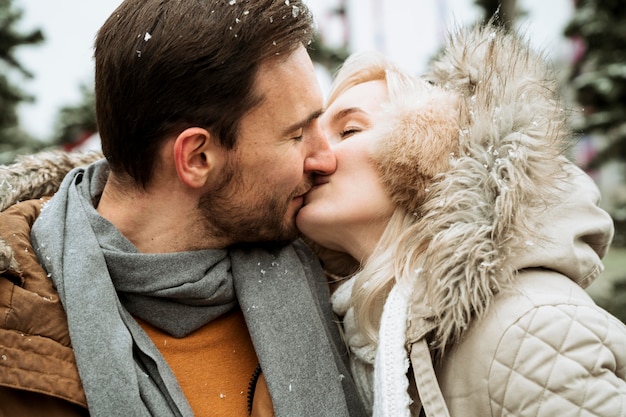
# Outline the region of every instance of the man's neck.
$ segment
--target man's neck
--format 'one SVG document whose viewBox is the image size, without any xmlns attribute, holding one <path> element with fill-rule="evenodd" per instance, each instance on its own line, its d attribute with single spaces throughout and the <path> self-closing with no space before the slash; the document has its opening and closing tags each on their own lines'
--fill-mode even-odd
<svg viewBox="0 0 626 417">
<path fill-rule="evenodd" d="M 200 214 L 193 196 L 186 195 L 175 187 L 152 187 L 147 190 L 125 187 L 123 193 L 110 179 L 105 186 L 97 208 L 98 212 L 111 223 L 142 253 L 169 253 L 205 249 L 223 248 L 225 244 L 211 237 L 204 226 L 207 222 Z"/>
</svg>

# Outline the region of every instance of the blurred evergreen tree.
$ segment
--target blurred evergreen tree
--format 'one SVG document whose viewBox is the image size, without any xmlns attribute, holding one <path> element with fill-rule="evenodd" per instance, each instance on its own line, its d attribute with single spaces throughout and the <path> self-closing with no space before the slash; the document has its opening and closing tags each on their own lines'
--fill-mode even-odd
<svg viewBox="0 0 626 417">
<path fill-rule="evenodd" d="M 312 61 L 322 65 L 328 70 L 329 74 L 333 75 L 336 71 L 349 55 L 348 44 L 348 38 L 343 40 L 343 44 L 338 47 L 331 47 L 326 44 L 319 30 L 314 35 L 312 44 L 310 46 L 309 51 Z M 349 33 L 347 19 L 347 8 L 346 1 L 340 0 L 335 8 L 330 10 L 330 16 L 337 18 L 341 21 L 347 34 Z"/>
<path fill-rule="evenodd" d="M 322 65 L 328 70 L 330 74 L 334 74 L 339 67 L 345 60 L 349 56 L 349 52 L 347 46 L 342 46 L 338 48 L 333 48 L 326 45 L 321 38 L 319 34 L 315 34 L 309 49 L 309 53 L 313 61 Z"/>
<path fill-rule="evenodd" d="M 576 0 L 575 11 L 572 19 L 565 29 L 565 35 L 573 39 L 581 44 L 580 55 L 575 63 L 572 75 L 572 83 L 576 93 L 576 100 L 585 108 L 579 129 L 587 133 L 601 135 L 606 141 L 606 145 L 595 157 L 587 168 L 596 168 L 613 159 L 626 160 L 626 10 L 623 0 Z"/>
<path fill-rule="evenodd" d="M 0 0 L 0 163 L 10 163 L 17 154 L 28 153 L 46 146 L 19 128 L 17 109 L 19 103 L 32 101 L 33 97 L 27 94 L 14 84 L 9 78 L 12 73 L 27 78 L 32 78 L 32 74 L 18 62 L 14 54 L 17 47 L 39 44 L 44 38 L 42 33 L 39 29 L 26 33 L 19 33 L 15 26 L 24 13 L 12 5 L 12 0 Z"/>
<path fill-rule="evenodd" d="M 60 109 L 57 116 L 53 143 L 69 150 L 79 143 L 79 142 L 97 132 L 97 128 L 95 106 L 95 95 L 93 87 L 83 84 L 80 87 L 82 97 L 80 102 L 75 105 L 68 105 Z"/>
<path fill-rule="evenodd" d="M 497 14 L 498 16 L 497 22 L 507 28 L 512 28 L 515 20 L 518 17 L 519 13 L 516 7 L 516 0 L 475 0 L 475 4 L 484 9 L 483 20 L 486 22 L 493 16 Z"/>
<path fill-rule="evenodd" d="M 583 114 L 575 128 L 593 136 L 596 142 L 602 142 L 600 149 L 584 169 L 596 169 L 611 161 L 626 161 L 626 11 L 623 0 L 576 0 L 574 15 L 564 31 L 565 35 L 573 39 L 579 46 L 571 77 L 571 81 L 576 100 L 583 108 Z M 612 291 L 596 301 L 626 323 L 626 270 L 620 265 L 622 275 L 612 281 Z M 616 216 L 620 209 L 613 213 L 616 232 L 613 246 L 623 246 L 626 241 L 626 220 L 622 215 Z"/>
<path fill-rule="evenodd" d="M 616 279 L 612 284 L 612 292 L 611 297 L 607 297 L 604 301 L 597 303 L 603 305 L 601 306 L 618 318 L 624 323 L 626 323 L 626 277 L 622 279 Z"/>
</svg>

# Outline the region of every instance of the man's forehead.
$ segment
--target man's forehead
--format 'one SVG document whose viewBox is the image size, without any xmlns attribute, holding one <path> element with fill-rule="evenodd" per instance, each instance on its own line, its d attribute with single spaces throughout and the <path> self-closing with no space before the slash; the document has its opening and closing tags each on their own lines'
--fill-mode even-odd
<svg viewBox="0 0 626 417">
<path fill-rule="evenodd" d="M 315 71 L 307 52 L 303 49 L 295 51 L 288 56 L 281 59 L 272 59 L 264 62 L 258 70 L 254 85 L 255 94 L 258 98 L 258 104 L 252 111 L 258 118 L 271 118 L 281 131 L 291 132 L 307 125 L 320 116 L 322 112 L 323 99 Z"/>
</svg>

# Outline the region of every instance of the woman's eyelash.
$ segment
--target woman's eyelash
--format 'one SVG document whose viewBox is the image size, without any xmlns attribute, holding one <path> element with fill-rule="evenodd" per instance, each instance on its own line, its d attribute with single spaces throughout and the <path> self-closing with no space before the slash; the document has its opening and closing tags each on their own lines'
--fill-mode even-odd
<svg viewBox="0 0 626 417">
<path fill-rule="evenodd" d="M 361 131 L 361 129 L 357 128 L 349 128 L 342 130 L 340 133 L 341 138 L 344 138 L 348 136 L 352 135 Z"/>
</svg>

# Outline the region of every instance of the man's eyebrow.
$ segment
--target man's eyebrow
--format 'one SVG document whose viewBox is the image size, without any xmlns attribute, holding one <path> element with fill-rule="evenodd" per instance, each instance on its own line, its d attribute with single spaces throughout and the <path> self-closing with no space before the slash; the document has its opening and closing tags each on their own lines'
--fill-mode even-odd
<svg viewBox="0 0 626 417">
<path fill-rule="evenodd" d="M 320 109 L 312 113 L 305 119 L 301 121 L 295 123 L 291 125 L 285 129 L 283 135 L 287 135 L 301 128 L 303 128 L 310 124 L 312 121 L 320 117 L 324 110 Z"/>
</svg>

